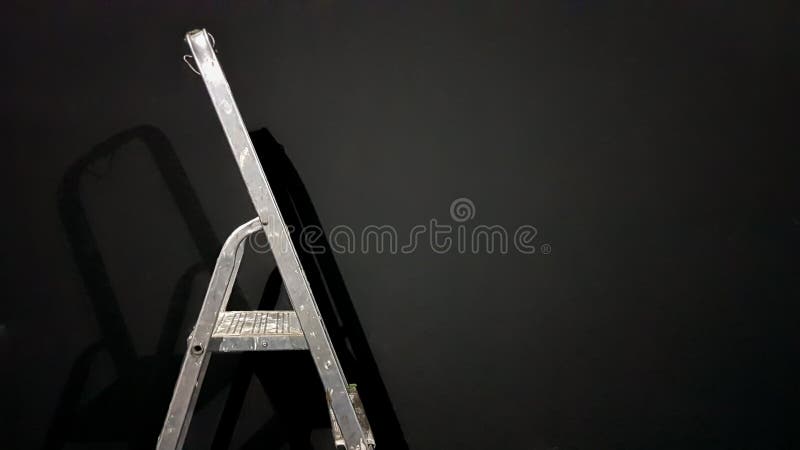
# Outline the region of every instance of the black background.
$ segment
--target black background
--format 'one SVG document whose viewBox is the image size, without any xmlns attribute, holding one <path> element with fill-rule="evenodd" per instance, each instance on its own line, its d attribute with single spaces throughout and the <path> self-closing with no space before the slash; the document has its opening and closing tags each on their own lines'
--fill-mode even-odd
<svg viewBox="0 0 800 450">
<path fill-rule="evenodd" d="M 177 338 L 167 352 L 178 358 L 209 278 L 201 269 L 185 288 L 185 311 L 177 323 L 165 321 L 168 301 L 182 275 L 205 260 L 150 153 L 172 148 L 216 242 L 254 214 L 201 81 L 182 61 L 185 31 L 204 26 L 216 36 L 218 53 L 249 129 L 268 127 L 299 172 L 324 228 L 389 224 L 403 231 L 434 218 L 450 224 L 450 203 L 463 196 L 475 203 L 474 224 L 538 227 L 537 245 L 551 244 L 552 254 L 437 254 L 425 247 L 408 256 L 368 252 L 335 256 L 409 448 L 654 449 L 798 449 L 798 270 L 800 243 L 800 158 L 797 135 L 799 11 L 794 2 L 417 2 L 249 1 L 230 4 L 201 0 L 193 2 L 12 3 L 3 14 L 3 178 L 5 198 L 4 292 L 0 320 L 3 448 L 152 448 L 170 394 L 133 406 L 146 377 L 120 373 L 108 348 L 91 353 L 113 327 L 99 319 L 93 301 L 112 293 L 141 370 L 175 380 L 176 365 L 165 363 L 159 341 L 167 322 Z M 270 402 L 253 382 L 232 443 L 281 448 L 253 436 L 271 415 Z M 121 151 L 90 163 L 72 191 L 85 206 L 81 216 L 62 192 L 69 168 L 103 142 L 131 129 L 136 138 L 120 144 Z M 81 273 L 73 241 L 90 228 L 110 282 L 99 295 Z M 221 389 L 198 413 L 189 437 L 190 448 L 208 448 L 226 391 Z M 240 286 L 249 304 L 256 305 L 271 264 L 266 257 L 247 256 Z M 93 354 L 81 389 L 74 389 L 75 368 L 87 352 Z M 169 143 L 149 148 L 141 133 L 164 137 Z M 403 448 L 402 442 L 378 436 L 378 448 Z M 236 362 L 222 359 L 209 376 L 220 376 Z M 312 440 L 329 446 L 323 429 Z"/>
</svg>

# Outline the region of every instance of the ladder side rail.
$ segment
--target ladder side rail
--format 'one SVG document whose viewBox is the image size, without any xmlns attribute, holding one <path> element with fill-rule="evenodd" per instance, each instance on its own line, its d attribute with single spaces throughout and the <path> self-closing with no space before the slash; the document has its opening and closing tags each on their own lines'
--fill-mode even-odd
<svg viewBox="0 0 800 450">
<path fill-rule="evenodd" d="M 176 450 L 182 448 L 191 420 L 197 399 L 211 354 L 209 343 L 218 315 L 227 305 L 242 258 L 244 238 L 262 229 L 260 219 L 255 218 L 237 228 L 226 240 L 221 250 L 195 326 L 187 341 L 188 346 L 176 384 L 164 424 L 156 446 L 157 450 Z"/>
</svg>

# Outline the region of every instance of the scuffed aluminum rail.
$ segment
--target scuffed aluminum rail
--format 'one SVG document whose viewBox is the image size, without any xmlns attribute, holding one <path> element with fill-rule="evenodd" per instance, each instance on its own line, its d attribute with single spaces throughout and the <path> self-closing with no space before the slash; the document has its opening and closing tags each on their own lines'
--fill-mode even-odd
<svg viewBox="0 0 800 450">
<path fill-rule="evenodd" d="M 226 240 L 221 250 L 204 299 L 198 319 L 188 341 L 188 347 L 163 427 L 156 446 L 157 450 L 173 450 L 182 448 L 211 354 L 209 344 L 219 311 L 225 311 L 243 255 L 243 240 L 262 228 L 260 218 L 255 218 L 236 229 Z"/>
</svg>

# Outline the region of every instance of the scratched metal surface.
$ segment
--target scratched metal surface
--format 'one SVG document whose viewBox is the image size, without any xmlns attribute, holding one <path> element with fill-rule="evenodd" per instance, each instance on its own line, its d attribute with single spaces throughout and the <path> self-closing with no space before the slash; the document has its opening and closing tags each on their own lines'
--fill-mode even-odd
<svg viewBox="0 0 800 450">
<path fill-rule="evenodd" d="M 296 313 L 292 311 L 228 311 L 223 313 L 218 317 L 216 326 L 214 332 L 214 336 L 258 336 L 270 334 L 297 334 L 302 335 L 302 330 L 299 324 Z"/>
</svg>

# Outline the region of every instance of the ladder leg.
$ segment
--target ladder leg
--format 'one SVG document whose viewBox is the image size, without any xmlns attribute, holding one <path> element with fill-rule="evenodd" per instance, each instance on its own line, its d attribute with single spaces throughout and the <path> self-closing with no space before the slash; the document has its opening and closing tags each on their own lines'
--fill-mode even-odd
<svg viewBox="0 0 800 450">
<path fill-rule="evenodd" d="M 166 418 L 156 448 L 160 450 L 175 450 L 182 448 L 205 373 L 211 355 L 208 346 L 218 314 L 226 308 L 243 253 L 243 242 L 246 237 L 262 228 L 260 220 L 256 218 L 237 228 L 224 243 L 216 264 L 197 322 L 188 340 L 188 348 L 180 372 Z"/>
</svg>

